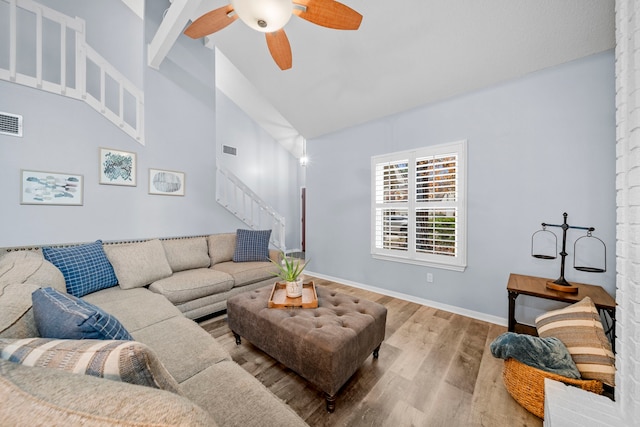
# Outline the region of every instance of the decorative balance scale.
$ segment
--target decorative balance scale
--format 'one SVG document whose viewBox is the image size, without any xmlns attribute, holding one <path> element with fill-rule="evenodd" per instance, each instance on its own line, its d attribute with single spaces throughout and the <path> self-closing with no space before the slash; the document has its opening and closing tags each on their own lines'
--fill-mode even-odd
<svg viewBox="0 0 640 427">
<path fill-rule="evenodd" d="M 547 288 L 563 292 L 574 293 L 578 293 L 578 287 L 568 282 L 564 277 L 566 256 L 567 230 L 571 229 L 586 230 L 586 236 L 579 237 L 574 243 L 574 269 L 586 272 L 601 273 L 606 271 L 606 246 L 602 240 L 592 235 L 595 227 L 586 227 L 572 226 L 567 223 L 568 213 L 563 213 L 563 224 L 552 224 L 542 223 L 542 229 L 535 232 L 532 236 L 532 256 L 541 259 L 557 259 L 557 238 L 556 234 L 548 230 L 547 227 L 558 227 L 563 229 L 561 260 L 561 264 L 560 277 L 554 281 L 547 281 L 546 286 Z M 582 260 L 585 259 L 584 253 L 602 253 L 602 266 L 590 266 L 586 264 L 582 264 Z"/>
</svg>

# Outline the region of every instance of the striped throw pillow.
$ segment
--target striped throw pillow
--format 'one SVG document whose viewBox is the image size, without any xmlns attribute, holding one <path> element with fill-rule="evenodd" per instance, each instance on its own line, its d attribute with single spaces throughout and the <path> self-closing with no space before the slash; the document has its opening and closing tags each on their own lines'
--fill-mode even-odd
<svg viewBox="0 0 640 427">
<path fill-rule="evenodd" d="M 589 297 L 585 297 L 582 301 L 559 310 L 550 311 L 536 318 L 536 326 L 539 336 L 543 338 L 550 337 L 555 337 L 561 340 L 569 351 L 583 379 L 590 379 L 599 380 L 608 385 L 614 386 L 615 370 L 615 358 L 609 341 L 605 334 L 597 309 Z"/>
<path fill-rule="evenodd" d="M 107 340 L 66 340 L 42 338 L 28 338 L 26 339 L 0 339 L 0 358 L 9 361 L 27 366 L 35 366 L 55 369 L 75 373 L 161 389 L 180 394 L 180 387 L 150 348 L 142 343 L 133 341 Z"/>
</svg>

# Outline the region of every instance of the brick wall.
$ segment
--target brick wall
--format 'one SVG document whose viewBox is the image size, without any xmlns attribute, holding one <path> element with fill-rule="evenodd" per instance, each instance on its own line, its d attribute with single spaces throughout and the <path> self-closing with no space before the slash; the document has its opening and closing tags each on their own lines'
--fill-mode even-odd
<svg viewBox="0 0 640 427">
<path fill-rule="evenodd" d="M 640 419 L 640 3 L 636 0 L 616 0 L 616 146 L 617 240 L 616 251 L 617 287 L 616 298 L 618 306 L 617 310 L 616 347 L 617 353 L 616 402 L 621 413 L 631 422 Z"/>
</svg>

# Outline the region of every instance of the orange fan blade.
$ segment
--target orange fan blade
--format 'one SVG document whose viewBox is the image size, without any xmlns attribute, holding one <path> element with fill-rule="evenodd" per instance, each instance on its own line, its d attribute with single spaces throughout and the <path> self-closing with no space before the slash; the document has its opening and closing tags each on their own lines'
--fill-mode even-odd
<svg viewBox="0 0 640 427">
<path fill-rule="evenodd" d="M 292 68 L 292 56 L 290 44 L 287 36 L 283 29 L 278 30 L 277 32 L 265 33 L 267 44 L 270 52 L 274 60 L 281 70 L 286 70 Z"/>
<path fill-rule="evenodd" d="M 224 28 L 233 22 L 238 18 L 237 14 L 233 14 L 230 18 L 228 14 L 234 10 L 231 4 L 227 5 L 211 11 L 201 16 L 189 25 L 184 32 L 187 36 L 196 39 L 214 33 Z"/>
<path fill-rule="evenodd" d="M 333 0 L 294 0 L 295 4 L 306 6 L 306 11 L 300 10 L 294 7 L 293 13 L 306 20 L 315 24 L 333 29 L 352 30 L 357 30 L 362 20 L 362 15 L 349 7 L 343 4 Z"/>
</svg>

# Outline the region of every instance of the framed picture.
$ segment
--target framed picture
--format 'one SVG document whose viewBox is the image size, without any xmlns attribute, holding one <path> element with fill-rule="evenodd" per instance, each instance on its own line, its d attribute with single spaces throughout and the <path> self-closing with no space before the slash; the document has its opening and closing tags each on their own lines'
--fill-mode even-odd
<svg viewBox="0 0 640 427">
<path fill-rule="evenodd" d="M 21 170 L 21 204 L 52 205 L 83 205 L 83 175 L 73 174 L 25 170 Z"/>
<path fill-rule="evenodd" d="M 158 195 L 165 195 L 184 196 L 185 192 L 185 174 L 181 172 L 149 168 L 149 194 Z"/>
<path fill-rule="evenodd" d="M 105 148 L 100 148 L 100 162 L 99 183 L 109 185 L 132 186 L 136 186 L 136 154 L 131 152 L 122 151 Z"/>
</svg>

